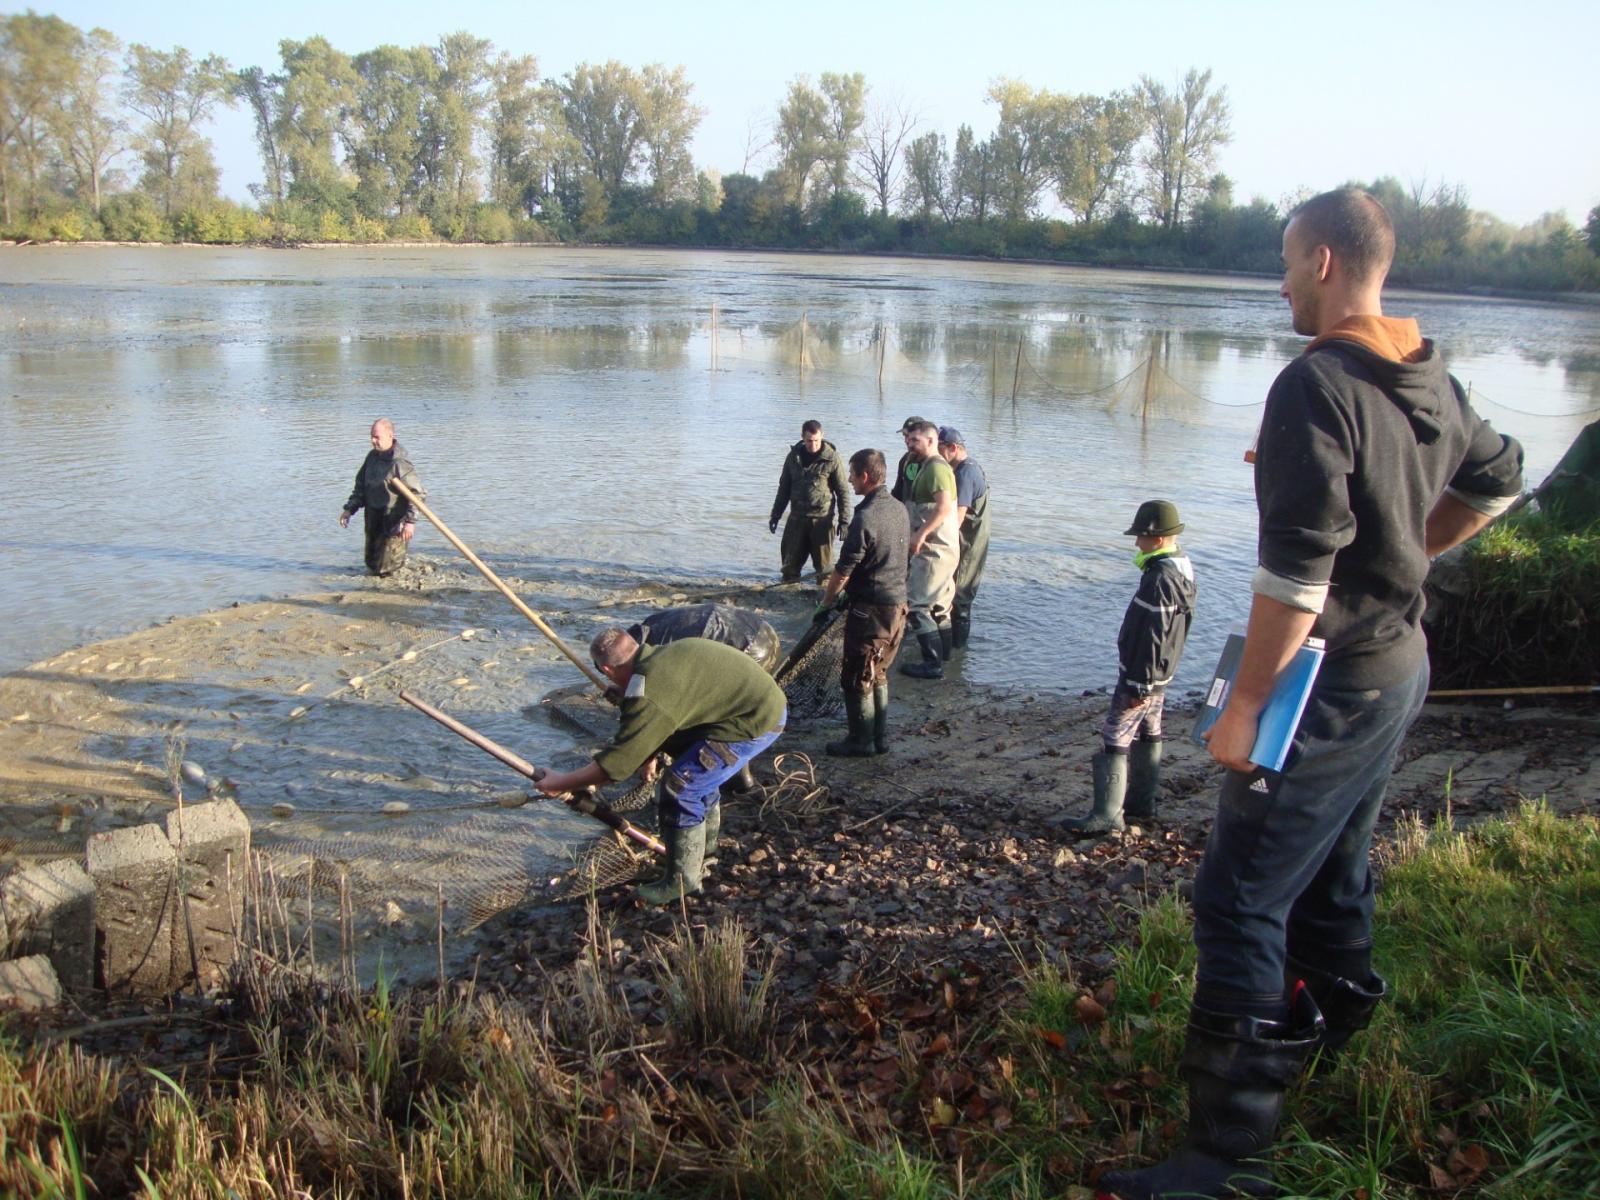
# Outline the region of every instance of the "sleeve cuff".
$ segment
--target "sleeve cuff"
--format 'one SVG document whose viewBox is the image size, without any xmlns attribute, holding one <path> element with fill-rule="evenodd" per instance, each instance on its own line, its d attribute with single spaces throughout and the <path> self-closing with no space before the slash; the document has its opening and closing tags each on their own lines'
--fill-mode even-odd
<svg viewBox="0 0 1600 1200">
<path fill-rule="evenodd" d="M 1507 497 L 1487 496 L 1470 493 L 1449 486 L 1445 493 L 1465 506 L 1492 518 L 1497 517 L 1512 507 L 1521 496 L 1515 495 Z"/>
<path fill-rule="evenodd" d="M 1329 589 L 1327 584 L 1309 584 L 1274 573 L 1263 566 L 1257 568 L 1252 581 L 1252 592 L 1269 598 L 1301 611 L 1322 614 Z"/>
</svg>

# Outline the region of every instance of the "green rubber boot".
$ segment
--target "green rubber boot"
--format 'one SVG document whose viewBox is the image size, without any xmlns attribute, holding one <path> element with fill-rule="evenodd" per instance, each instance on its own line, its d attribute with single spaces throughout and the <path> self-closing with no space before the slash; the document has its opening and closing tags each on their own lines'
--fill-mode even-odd
<svg viewBox="0 0 1600 1200">
<path fill-rule="evenodd" d="M 901 673 L 909 677 L 929 679 L 940 679 L 944 678 L 942 647 L 939 632 L 936 630 L 931 632 L 919 633 L 916 637 L 924 659 L 919 663 L 903 663 L 900 668 Z"/>
<path fill-rule="evenodd" d="M 635 891 L 641 900 L 653 906 L 662 906 L 675 903 L 683 896 L 698 894 L 701 890 L 707 829 L 706 822 L 689 828 L 662 831 L 668 850 L 666 873 L 660 880 L 640 885 Z"/>
<path fill-rule="evenodd" d="M 941 656 L 942 660 L 948 662 L 953 656 L 955 645 L 955 637 L 953 624 L 945 624 L 938 627 Z"/>
<path fill-rule="evenodd" d="M 849 757 L 865 757 L 875 754 L 872 729 L 875 712 L 873 693 L 846 692 L 845 699 L 848 727 L 848 734 L 844 740 L 827 743 L 825 749 L 830 756 Z"/>
<path fill-rule="evenodd" d="M 1093 760 L 1094 795 L 1092 810 L 1087 816 L 1060 821 L 1061 828 L 1079 836 L 1103 835 L 1124 830 L 1123 810 L 1128 783 L 1128 755 L 1103 752 L 1095 753 Z"/>
<path fill-rule="evenodd" d="M 873 741 L 875 754 L 882 755 L 888 751 L 887 727 L 887 719 L 889 703 L 889 688 L 886 682 L 875 686 L 873 694 L 874 703 L 873 722 Z"/>
<path fill-rule="evenodd" d="M 970 639 L 971 617 L 970 609 L 963 609 L 957 606 L 952 615 L 952 629 L 953 645 L 955 650 L 964 650 L 967 646 Z"/>
<path fill-rule="evenodd" d="M 708 869 L 720 862 L 717 849 L 722 823 L 722 806 L 720 801 L 709 809 L 704 823 L 705 837 L 703 868 Z"/>
<path fill-rule="evenodd" d="M 1138 740 L 1133 743 L 1128 753 L 1128 781 L 1124 814 L 1127 818 L 1143 821 L 1153 820 L 1156 815 L 1156 802 L 1160 786 L 1163 745 L 1161 741 Z"/>
</svg>

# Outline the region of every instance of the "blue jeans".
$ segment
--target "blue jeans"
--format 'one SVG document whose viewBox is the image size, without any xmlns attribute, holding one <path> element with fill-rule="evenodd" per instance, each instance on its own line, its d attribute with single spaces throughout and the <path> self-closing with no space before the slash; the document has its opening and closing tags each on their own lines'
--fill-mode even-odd
<svg viewBox="0 0 1600 1200">
<path fill-rule="evenodd" d="M 1196 1002 L 1216 1011 L 1247 1012 L 1271 1018 L 1283 1010 L 1285 954 L 1343 975 L 1370 957 L 1373 886 L 1369 860 L 1372 836 L 1399 747 L 1426 696 L 1430 673 L 1425 660 L 1411 680 L 1383 689 L 1348 691 L 1318 687 L 1310 697 L 1284 771 L 1228 772 L 1221 789 L 1217 816 L 1194 884 L 1198 960 Z"/>
<path fill-rule="evenodd" d="M 658 791 L 659 828 L 691 828 L 704 822 L 708 813 L 720 800 L 720 786 L 778 739 L 784 730 L 781 723 L 779 729 L 751 740 L 738 742 L 722 742 L 703 739 L 693 742 L 675 757 L 674 764 L 663 773 Z"/>
</svg>

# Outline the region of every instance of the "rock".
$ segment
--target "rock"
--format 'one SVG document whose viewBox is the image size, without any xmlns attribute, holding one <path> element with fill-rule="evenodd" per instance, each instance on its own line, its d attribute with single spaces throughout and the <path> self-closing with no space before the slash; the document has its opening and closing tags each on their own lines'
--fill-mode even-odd
<svg viewBox="0 0 1600 1200">
<path fill-rule="evenodd" d="M 0 963 L 0 1009 L 9 1008 L 26 1012 L 36 1012 L 54 1008 L 62 1004 L 63 996 L 61 985 L 49 959 L 43 955 L 34 955 Z"/>
<path fill-rule="evenodd" d="M 758 865 L 766 861 L 771 857 L 767 850 L 758 847 L 747 856 L 746 861 L 747 865 Z"/>
</svg>

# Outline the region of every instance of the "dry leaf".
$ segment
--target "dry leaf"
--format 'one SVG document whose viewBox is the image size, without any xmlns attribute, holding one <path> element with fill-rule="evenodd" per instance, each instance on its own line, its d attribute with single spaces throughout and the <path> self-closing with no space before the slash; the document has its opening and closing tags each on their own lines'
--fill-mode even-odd
<svg viewBox="0 0 1600 1200">
<path fill-rule="evenodd" d="M 1117 990 L 1115 978 L 1108 978 L 1094 991 L 1094 997 L 1098 1003 L 1107 1008 L 1114 1002 Z"/>
<path fill-rule="evenodd" d="M 1041 1039 L 1053 1048 L 1059 1051 L 1065 1051 L 1067 1047 L 1067 1040 L 1065 1036 L 1057 1031 L 1040 1027 L 1036 1031 Z"/>
<path fill-rule="evenodd" d="M 958 1116 L 956 1109 L 941 1097 L 935 1097 L 930 1106 L 928 1117 L 929 1124 L 933 1126 L 946 1126 L 954 1124 Z"/>
<path fill-rule="evenodd" d="M 924 1051 L 924 1056 L 929 1057 L 940 1055 L 949 1051 L 951 1044 L 948 1034 L 940 1032 Z"/>
<path fill-rule="evenodd" d="M 1086 995 L 1080 995 L 1076 1001 L 1074 1006 L 1077 1017 L 1082 1024 L 1091 1026 L 1102 1023 L 1106 1018 L 1106 1008 L 1092 996 Z"/>
</svg>

